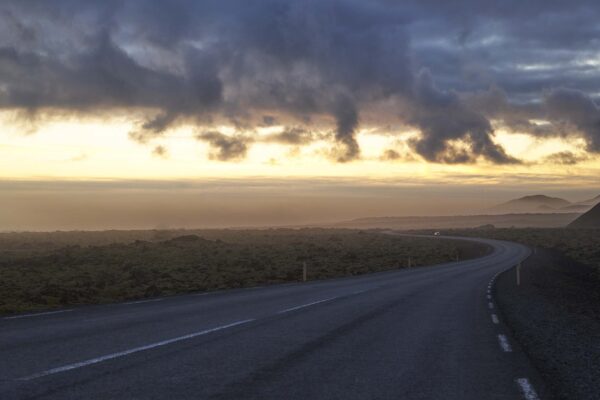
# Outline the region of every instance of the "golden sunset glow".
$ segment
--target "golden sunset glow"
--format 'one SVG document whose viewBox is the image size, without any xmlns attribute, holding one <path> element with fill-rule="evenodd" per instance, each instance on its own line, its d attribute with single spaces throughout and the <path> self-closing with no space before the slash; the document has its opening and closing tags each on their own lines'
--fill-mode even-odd
<svg viewBox="0 0 600 400">
<path fill-rule="evenodd" d="M 24 126 L 15 123 L 6 112 L 1 121 L 0 174 L 5 179 L 173 179 L 263 177 L 342 177 L 378 180 L 384 179 L 414 182 L 443 179 L 475 179 L 480 184 L 497 184 L 505 179 L 514 180 L 519 174 L 538 175 L 541 181 L 547 175 L 579 176 L 583 178 L 596 175 L 600 167 L 599 161 L 591 159 L 578 165 L 558 168 L 546 157 L 562 151 L 581 152 L 583 141 L 554 138 L 542 140 L 527 135 L 498 131 L 495 140 L 508 150 L 509 154 L 524 160 L 523 165 L 495 166 L 485 163 L 458 165 L 442 165 L 426 162 L 411 151 L 408 141 L 419 134 L 413 130 L 390 135 L 365 128 L 357 133 L 357 140 L 362 150 L 361 159 L 350 163 L 337 163 L 329 158 L 333 145 L 325 140 L 302 146 L 263 142 L 251 143 L 245 159 L 226 162 L 212 159 L 210 146 L 193 138 L 200 128 L 193 126 L 179 126 L 152 143 L 140 144 L 130 140 L 127 134 L 135 129 L 135 122 L 122 118 L 99 118 L 52 120 L 36 127 L 35 132 L 23 132 Z M 256 130 L 253 134 L 260 138 L 283 129 L 275 126 Z M 390 148 L 399 154 L 399 159 L 385 159 L 382 155 Z M 218 126 L 218 130 L 233 136 L 236 129 L 230 126 Z M 153 154 L 152 149 L 160 144 L 166 151 L 161 155 Z M 472 175 L 486 175 L 483 180 Z M 566 184 L 576 184 L 571 180 Z"/>
</svg>

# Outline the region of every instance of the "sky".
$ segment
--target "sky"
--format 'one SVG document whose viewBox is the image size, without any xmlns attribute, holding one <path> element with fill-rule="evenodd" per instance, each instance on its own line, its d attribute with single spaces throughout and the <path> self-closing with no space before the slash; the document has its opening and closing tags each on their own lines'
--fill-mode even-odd
<svg viewBox="0 0 600 400">
<path fill-rule="evenodd" d="M 5 0 L 0 3 L 0 230 L 34 230 L 178 227 L 209 227 L 314 223 L 369 216 L 473 214 L 513 197 L 541 193 L 577 201 L 600 194 L 600 9 L 594 1 L 511 1 L 272 0 L 74 1 Z"/>
</svg>

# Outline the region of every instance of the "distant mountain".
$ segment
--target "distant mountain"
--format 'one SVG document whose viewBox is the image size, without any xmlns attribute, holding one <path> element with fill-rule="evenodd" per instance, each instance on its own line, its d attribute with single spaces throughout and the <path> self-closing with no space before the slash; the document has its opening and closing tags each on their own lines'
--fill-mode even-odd
<svg viewBox="0 0 600 400">
<path fill-rule="evenodd" d="M 568 227 L 575 228 L 600 228 L 600 203 L 599 203 L 586 213 L 577 218 L 577 219 L 568 225 Z"/>
<path fill-rule="evenodd" d="M 565 212 L 560 210 L 573 204 L 568 201 L 561 198 L 550 197 L 543 195 L 532 195 L 516 199 L 503 203 L 491 208 L 489 211 L 496 213 L 520 213 L 553 212 Z"/>
</svg>

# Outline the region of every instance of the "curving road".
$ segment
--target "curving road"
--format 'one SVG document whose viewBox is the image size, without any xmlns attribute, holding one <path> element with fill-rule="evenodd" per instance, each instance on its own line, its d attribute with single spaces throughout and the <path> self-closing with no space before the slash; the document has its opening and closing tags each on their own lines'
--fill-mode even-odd
<svg viewBox="0 0 600 400">
<path fill-rule="evenodd" d="M 543 387 L 535 371 L 510 337 L 496 310 L 489 287 L 494 276 L 521 261 L 529 254 L 528 249 L 518 244 L 480 239 L 469 239 L 489 244 L 495 249 L 490 255 L 474 260 L 325 281 L 188 295 L 121 304 L 83 307 L 52 313 L 23 315 L 0 319 L 0 399 L 412 399 L 543 399 Z"/>
</svg>

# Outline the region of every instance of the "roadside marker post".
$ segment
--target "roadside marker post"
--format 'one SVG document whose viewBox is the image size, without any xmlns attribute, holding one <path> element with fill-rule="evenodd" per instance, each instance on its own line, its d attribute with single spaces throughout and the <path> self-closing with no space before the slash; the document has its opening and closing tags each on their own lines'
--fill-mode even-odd
<svg viewBox="0 0 600 400">
<path fill-rule="evenodd" d="M 305 260 L 303 263 L 303 282 L 306 282 L 307 280 L 307 265 Z"/>
</svg>

